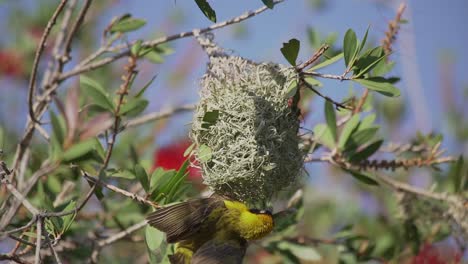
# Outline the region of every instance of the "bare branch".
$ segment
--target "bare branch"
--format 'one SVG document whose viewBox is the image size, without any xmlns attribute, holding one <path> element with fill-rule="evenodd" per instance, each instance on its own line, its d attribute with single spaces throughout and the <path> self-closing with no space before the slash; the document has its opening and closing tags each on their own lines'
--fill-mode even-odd
<svg viewBox="0 0 468 264">
<path fill-rule="evenodd" d="M 146 226 L 147 222 L 148 221 L 144 220 L 140 222 L 131 226 L 124 230 L 111 236 L 104 240 L 99 241 L 96 248 L 93 251 L 91 257 L 92 263 L 97 263 L 98 261 L 99 251 L 100 253 L 101 248 L 111 244 L 117 241 Z"/>
<path fill-rule="evenodd" d="M 201 34 L 208 32 L 237 23 L 238 23 L 257 15 L 269 9 L 266 5 L 254 11 L 250 11 L 245 13 L 241 15 L 225 21 L 214 24 L 208 27 L 180 33 L 168 36 L 161 37 L 151 41 L 146 41 L 142 43 L 141 47 L 152 47 L 178 39 L 194 36 L 196 33 Z M 130 55 L 130 51 L 128 48 L 129 45 L 124 44 L 107 49 L 100 54 L 102 54 L 105 52 L 112 52 L 117 54 L 110 57 L 105 58 L 86 65 L 79 65 L 71 70 L 66 72 L 59 76 L 58 81 L 62 81 L 71 77 L 103 66 L 121 58 Z M 275 0 L 272 4 L 279 4 L 285 0 Z M 95 53 L 90 56 L 97 57 Z M 84 60 L 90 61 L 88 58 Z M 131 47 L 133 43 L 132 42 L 130 45 Z"/>
<path fill-rule="evenodd" d="M 31 262 L 26 261 L 22 259 L 17 255 L 13 254 L 0 254 L 0 261 L 7 260 L 15 262 L 21 264 L 31 264 Z"/>
<path fill-rule="evenodd" d="M 34 123 L 39 123 L 35 116 L 33 108 L 33 98 L 35 94 L 35 87 L 37 72 L 38 65 L 42 54 L 45 47 L 46 41 L 52 28 L 55 24 L 57 18 L 62 11 L 66 4 L 68 0 L 62 0 L 47 24 L 43 34 L 39 43 L 39 46 L 36 52 L 31 73 L 28 92 L 28 99 L 29 115 L 31 119 Z"/>
<path fill-rule="evenodd" d="M 35 259 L 34 263 L 37 264 L 41 263 L 41 259 L 40 254 L 42 238 L 43 220 L 42 218 L 38 217 L 37 222 L 37 238 L 35 255 Z"/>
<path fill-rule="evenodd" d="M 108 189 L 117 193 L 119 193 L 127 197 L 140 203 L 145 204 L 151 206 L 155 208 L 159 208 L 160 206 L 152 201 L 137 195 L 137 194 L 132 193 L 122 189 L 110 184 L 104 182 L 98 179 L 99 178 L 92 177 L 84 173 L 84 175 L 85 179 L 93 183 L 93 184 L 97 184 Z"/>
<path fill-rule="evenodd" d="M 196 108 L 196 104 L 186 104 L 188 105 L 183 105 L 179 107 L 175 107 L 164 110 L 157 112 L 150 113 L 139 117 L 137 117 L 126 122 L 123 126 L 125 128 L 133 127 L 141 125 L 147 123 L 170 117 L 171 116 L 175 114 L 188 111 L 192 111 Z"/>
<path fill-rule="evenodd" d="M 329 45 L 325 44 L 321 46 L 309 60 L 297 66 L 296 67 L 296 71 L 299 72 L 300 72 L 307 67 L 312 64 L 320 58 L 327 49 L 328 51 Z"/>
</svg>

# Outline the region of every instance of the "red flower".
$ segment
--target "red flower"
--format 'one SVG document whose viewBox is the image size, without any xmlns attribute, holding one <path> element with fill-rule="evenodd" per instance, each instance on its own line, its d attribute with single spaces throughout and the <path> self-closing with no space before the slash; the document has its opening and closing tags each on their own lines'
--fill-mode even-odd
<svg viewBox="0 0 468 264">
<path fill-rule="evenodd" d="M 10 50 L 4 50 L 0 51 L 0 75 L 5 75 L 11 77 L 20 77 L 24 70 L 24 65 L 21 58 L 17 52 Z"/>
<path fill-rule="evenodd" d="M 186 150 L 192 143 L 188 140 L 181 140 L 183 141 L 176 142 L 162 147 L 157 150 L 154 154 L 154 164 L 153 169 L 158 168 L 156 167 L 161 167 L 165 169 L 173 169 L 178 170 L 183 163 L 186 159 L 183 154 Z M 189 166 L 188 171 L 189 172 L 188 179 L 195 181 L 201 181 L 201 173 L 199 169 L 193 166 Z"/>
<path fill-rule="evenodd" d="M 444 252 L 433 245 L 429 244 L 430 243 L 425 243 L 421 248 L 418 255 L 412 257 L 409 263 L 412 264 L 449 264 L 451 263 L 456 264 L 461 263 L 461 253 L 456 251 L 448 250 L 452 252 Z"/>
</svg>

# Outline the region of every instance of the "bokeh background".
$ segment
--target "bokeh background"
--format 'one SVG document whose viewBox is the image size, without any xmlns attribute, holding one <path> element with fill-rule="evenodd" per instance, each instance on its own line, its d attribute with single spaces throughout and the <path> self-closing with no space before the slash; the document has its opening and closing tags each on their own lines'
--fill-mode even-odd
<svg viewBox="0 0 468 264">
<path fill-rule="evenodd" d="M 402 143 L 411 141 L 418 132 L 444 134 L 443 148 L 455 156 L 468 153 L 468 121 L 466 117 L 468 107 L 465 103 L 468 96 L 468 53 L 466 47 L 468 32 L 468 2 L 464 0 L 432 1 L 408 1 L 403 17 L 407 22 L 401 25 L 390 59 L 397 63 L 391 74 L 402 77 L 397 86 L 402 92 L 401 98 L 389 99 L 374 94 L 373 103 L 383 136 L 393 142 Z M 324 40 L 336 39 L 335 47 L 341 48 L 345 31 L 351 27 L 361 37 L 369 26 L 369 42 L 378 45 L 384 37 L 390 20 L 394 18 L 401 1 L 339 0 L 288 0 L 270 10 L 244 22 L 215 31 L 215 40 L 219 45 L 235 54 L 255 60 L 288 64 L 279 51 L 283 43 L 294 37 L 301 41 L 300 60 L 306 61 Z M 26 120 L 27 85 L 34 52 L 42 31 L 57 1 L 19 1 L 0 1 L 0 29 L 3 33 L 0 39 L 0 126 L 8 130 L 8 135 L 20 135 Z M 99 1 L 91 12 L 73 54 L 72 64 L 90 53 L 99 46 L 102 32 L 113 17 L 126 13 L 147 20 L 147 25 L 137 32 L 128 34 L 128 40 L 147 39 L 208 26 L 212 23 L 200 12 L 194 1 L 189 0 L 169 1 L 156 0 L 152 1 Z M 307 164 L 309 190 L 306 195 L 314 215 L 306 216 L 306 232 L 319 236 L 327 236 L 348 224 L 371 219 L 382 212 L 382 201 L 374 196 L 376 191 L 354 186 L 323 164 Z M 206 69 L 207 57 L 192 37 L 170 42 L 174 53 L 165 57 L 161 65 L 145 62 L 139 65 L 140 73 L 137 82 L 140 86 L 156 75 L 156 79 L 145 93 L 151 102 L 146 113 L 198 101 L 198 81 Z M 189 144 L 186 140 L 192 117 L 191 113 L 183 113 L 169 119 L 145 125 L 128 136 L 141 139 L 139 149 L 147 163 L 174 168 L 180 164 L 176 160 Z M 261 6 L 261 1 L 243 0 L 234 1 L 220 0 L 210 2 L 220 22 Z M 348 98 L 351 90 L 360 95 L 363 87 L 323 79 L 322 92 L 338 101 Z M 317 122 L 323 122 L 323 98 L 314 98 L 308 105 L 308 113 L 302 123 L 303 128 L 312 129 Z M 100 79 L 106 85 L 117 87 L 123 61 L 101 70 Z M 409 182 L 421 187 L 430 187 L 434 175 L 426 170 L 416 170 L 408 172 Z M 341 74 L 344 66 L 338 63 L 326 69 L 326 73 Z M 3 149 L 12 149 L 16 140 L 3 140 Z M 440 245 L 449 247 L 454 244 L 449 237 Z M 43 70 L 46 66 L 44 60 L 40 65 Z"/>
</svg>

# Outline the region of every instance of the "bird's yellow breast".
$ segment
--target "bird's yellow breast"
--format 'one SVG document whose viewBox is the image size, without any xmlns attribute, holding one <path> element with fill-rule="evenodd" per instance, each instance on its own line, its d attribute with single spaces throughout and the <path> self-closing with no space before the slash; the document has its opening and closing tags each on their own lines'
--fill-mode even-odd
<svg viewBox="0 0 468 264">
<path fill-rule="evenodd" d="M 234 230 L 243 238 L 247 240 L 252 240 L 259 239 L 265 236 L 271 232 L 274 224 L 272 216 L 269 214 L 259 214 L 250 212 L 246 205 L 240 202 L 232 201 L 224 201 L 225 205 L 228 210 L 229 220 L 227 220 Z"/>
</svg>

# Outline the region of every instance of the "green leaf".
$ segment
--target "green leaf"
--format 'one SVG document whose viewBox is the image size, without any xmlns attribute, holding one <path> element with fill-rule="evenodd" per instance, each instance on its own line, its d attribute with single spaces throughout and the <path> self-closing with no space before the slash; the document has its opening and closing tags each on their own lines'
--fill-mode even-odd
<svg viewBox="0 0 468 264">
<path fill-rule="evenodd" d="M 353 79 L 353 81 L 357 82 L 364 86 L 365 87 L 371 90 L 373 90 L 387 96 L 393 97 L 397 97 L 400 95 L 400 91 L 394 86 L 386 79 L 382 77 L 369 77 L 371 78 L 363 79 Z"/>
<path fill-rule="evenodd" d="M 335 148 L 336 144 L 331 132 L 328 126 L 324 124 L 318 124 L 314 127 L 313 131 L 316 139 L 317 140 L 322 144 L 326 146 L 330 149 L 331 149 Z"/>
<path fill-rule="evenodd" d="M 322 43 L 320 39 L 320 35 L 318 31 L 314 28 L 310 27 L 307 28 L 307 33 L 309 42 L 312 47 L 312 48 L 317 49 L 322 45 Z"/>
<path fill-rule="evenodd" d="M 296 93 L 298 89 L 298 83 L 296 79 L 292 80 L 294 81 L 291 81 L 290 85 L 288 86 L 286 94 L 286 98 L 288 98 L 293 97 Z"/>
<path fill-rule="evenodd" d="M 209 162 L 212 158 L 212 149 L 208 146 L 204 144 L 203 144 L 199 146 L 198 153 L 198 158 L 203 162 Z"/>
<path fill-rule="evenodd" d="M 60 145 L 62 145 L 64 141 L 65 130 L 65 126 L 63 120 L 56 115 L 53 111 L 50 111 L 50 115 L 52 127 L 53 134 L 54 136 L 57 140 Z"/>
<path fill-rule="evenodd" d="M 159 64 L 164 62 L 164 60 L 163 56 L 165 56 L 169 55 L 173 53 L 173 49 L 167 45 L 161 44 L 154 47 L 148 47 L 144 49 L 140 52 L 140 56 L 141 56 L 156 64 Z"/>
<path fill-rule="evenodd" d="M 274 5 L 274 1 L 272 0 L 262 0 L 263 4 L 267 6 L 269 9 L 273 9 Z"/>
<path fill-rule="evenodd" d="M 343 45 L 343 50 L 344 54 L 345 64 L 348 68 L 353 66 L 352 64 L 354 61 L 358 51 L 358 43 L 357 38 L 355 33 L 352 29 L 348 29 L 345 35 Z"/>
<path fill-rule="evenodd" d="M 96 141 L 93 138 L 73 145 L 67 150 L 63 153 L 62 160 L 66 162 L 74 160 L 82 157 L 89 153 L 94 149 L 96 145 Z"/>
<path fill-rule="evenodd" d="M 338 61 L 342 58 L 343 58 L 344 54 L 345 53 L 341 52 L 333 57 L 322 62 L 312 67 L 308 70 L 308 72 L 313 71 L 318 69 L 323 68 L 334 63 Z"/>
<path fill-rule="evenodd" d="M 357 163 L 368 158 L 373 155 L 376 151 L 378 151 L 382 144 L 383 144 L 383 140 L 379 140 L 375 142 L 366 147 L 360 151 L 354 154 L 350 159 L 351 163 Z"/>
<path fill-rule="evenodd" d="M 376 115 L 377 114 L 373 113 L 369 115 L 365 117 L 364 117 L 359 126 L 360 131 L 362 129 L 370 128 L 368 127 L 372 126 L 376 118 Z"/>
<path fill-rule="evenodd" d="M 114 110 L 114 105 L 109 96 L 105 91 L 103 87 L 97 82 L 95 80 L 81 74 L 80 79 L 80 85 L 84 90 L 84 91 L 92 100 L 92 102 L 107 110 L 112 111 Z"/>
<path fill-rule="evenodd" d="M 322 87 L 323 85 L 320 81 L 312 77 L 308 76 L 303 79 L 309 84 L 315 87 Z"/>
<path fill-rule="evenodd" d="M 286 241 L 280 241 L 277 245 L 278 248 L 282 250 L 286 250 L 291 252 L 292 254 L 298 258 L 307 262 L 318 262 L 322 260 L 322 256 L 318 253 L 316 249 L 310 246 L 302 245 L 293 243 Z"/>
<path fill-rule="evenodd" d="M 122 33 L 129 32 L 137 30 L 142 27 L 146 24 L 146 21 L 142 19 L 137 19 L 130 16 L 127 16 L 117 22 L 113 25 L 112 26 L 110 30 L 111 33 L 118 32 Z"/>
<path fill-rule="evenodd" d="M 66 232 L 70 227 L 73 222 L 74 218 L 76 217 L 76 213 L 71 213 L 73 214 L 66 215 L 62 217 L 63 225 L 62 231 L 61 232 L 62 234 Z M 72 200 L 63 210 L 62 212 L 65 212 L 73 210 L 76 208 L 76 201 L 74 201 Z"/>
<path fill-rule="evenodd" d="M 132 180 L 136 178 L 136 176 L 134 172 L 130 170 L 126 170 L 121 169 L 119 170 L 112 168 L 111 168 L 107 170 L 107 177 L 121 178 L 126 179 Z"/>
<path fill-rule="evenodd" d="M 453 188 L 455 193 L 457 193 L 461 191 L 464 191 L 465 187 L 468 183 L 468 170 L 463 170 L 464 166 L 464 160 L 462 155 L 460 155 L 456 163 L 451 166 L 449 173 L 449 178 L 451 178 L 453 183 L 454 188 Z"/>
<path fill-rule="evenodd" d="M 146 226 L 145 234 L 145 238 L 148 249 L 150 249 L 152 251 L 157 250 L 160 246 L 161 244 L 164 240 L 164 233 L 153 227 L 149 225 Z"/>
<path fill-rule="evenodd" d="M 337 136 L 336 116 L 335 110 L 332 103 L 330 101 L 326 100 L 325 101 L 325 114 L 327 125 L 335 142 L 336 142 Z"/>
<path fill-rule="evenodd" d="M 371 70 L 381 61 L 385 58 L 389 56 L 391 54 L 385 54 L 382 47 L 377 47 L 374 49 L 370 50 L 370 52 L 365 54 L 359 58 L 357 62 L 356 61 L 356 65 L 359 69 L 359 73 L 353 78 L 359 78 L 370 71 Z"/>
<path fill-rule="evenodd" d="M 167 245 L 164 240 L 164 233 L 155 228 L 148 225 L 147 225 L 145 229 L 145 240 L 149 258 L 151 263 L 161 263 L 163 262 L 163 258 L 166 257 Z"/>
<path fill-rule="evenodd" d="M 202 121 L 202 128 L 207 129 L 216 123 L 219 117 L 219 110 L 213 110 L 211 111 L 207 111 L 204 115 Z"/>
<path fill-rule="evenodd" d="M 300 41 L 296 39 L 292 39 L 287 42 L 288 43 L 283 43 L 283 47 L 280 49 L 283 55 L 286 59 L 292 66 L 296 66 L 296 62 L 298 55 L 300 47 Z"/>
<path fill-rule="evenodd" d="M 347 121 L 341 133 L 338 144 L 338 148 L 342 150 L 343 150 L 351 135 L 355 130 L 357 126 L 359 123 L 360 116 L 359 114 L 355 114 Z"/>
<path fill-rule="evenodd" d="M 140 52 L 141 48 L 141 45 L 143 41 L 142 40 L 138 40 L 132 45 L 131 50 L 131 54 L 134 56 L 138 56 Z"/>
<path fill-rule="evenodd" d="M 358 147 L 369 142 L 373 139 L 377 132 L 379 128 L 380 127 L 371 127 L 369 128 L 363 129 L 358 131 L 351 136 L 350 141 L 349 139 L 346 145 L 347 147 L 350 146 L 354 148 Z M 361 125 L 358 127 L 361 128 Z"/>
<path fill-rule="evenodd" d="M 149 101 L 145 99 L 141 98 L 134 98 L 136 99 L 131 99 L 121 107 L 120 112 L 119 114 L 129 116 L 136 116 L 145 110 L 149 103 Z"/>
<path fill-rule="evenodd" d="M 360 45 L 359 43 L 359 48 L 357 52 L 358 55 L 362 50 L 364 47 L 367 40 L 369 30 L 370 26 L 369 25 L 362 40 L 361 41 Z"/>
<path fill-rule="evenodd" d="M 182 184 L 185 181 L 187 174 L 188 176 L 187 169 L 190 163 L 188 159 L 181 165 L 181 166 L 176 174 L 171 180 L 168 193 L 166 200 L 166 203 L 175 201 L 176 195 L 175 197 L 176 192 L 180 189 Z"/>
<path fill-rule="evenodd" d="M 214 22 L 216 22 L 216 15 L 215 11 L 214 11 L 206 0 L 195 0 L 196 3 L 205 16 L 206 17 L 211 21 Z"/>
<path fill-rule="evenodd" d="M 382 76 L 388 73 L 393 69 L 396 64 L 394 61 L 381 60 L 373 69 L 373 75 L 378 76 Z"/>
<path fill-rule="evenodd" d="M 190 156 L 191 155 L 193 150 L 194 150 L 195 144 L 196 143 L 192 143 L 184 152 L 183 156 L 186 157 Z"/>
<path fill-rule="evenodd" d="M 355 178 L 365 184 L 370 185 L 378 186 L 379 184 L 377 181 L 367 174 L 359 172 L 348 170 L 344 170 L 349 173 Z"/>
<path fill-rule="evenodd" d="M 134 97 L 136 98 L 140 98 L 151 84 L 152 84 L 157 76 L 158 75 L 154 75 L 150 81 L 146 83 Z"/>
<path fill-rule="evenodd" d="M 153 50 L 147 52 L 144 57 L 150 61 L 155 64 L 160 64 L 164 62 L 163 56 L 159 53 Z"/>
<path fill-rule="evenodd" d="M 150 189 L 150 186 L 148 176 L 145 169 L 140 165 L 138 164 L 136 164 L 134 168 L 134 171 L 137 178 L 146 192 Z"/>
<path fill-rule="evenodd" d="M 160 201 L 155 198 L 161 193 L 161 189 L 165 186 L 172 176 L 176 174 L 176 170 L 164 170 L 163 168 L 159 167 L 152 173 L 150 181 L 150 191 L 148 192 L 154 200 Z"/>
</svg>

